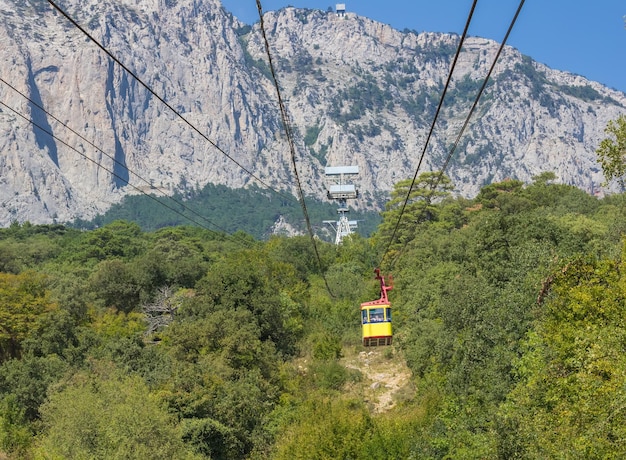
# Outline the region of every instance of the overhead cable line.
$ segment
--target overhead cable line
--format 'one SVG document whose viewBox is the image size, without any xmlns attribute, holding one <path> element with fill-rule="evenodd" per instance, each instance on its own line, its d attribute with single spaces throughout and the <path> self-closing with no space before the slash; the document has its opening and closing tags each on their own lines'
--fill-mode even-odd
<svg viewBox="0 0 626 460">
<path fill-rule="evenodd" d="M 154 186 L 149 181 L 133 171 L 126 165 L 104 151 L 75 130 L 60 120 L 35 101 L 6 81 L 0 77 L 0 81 L 27 100 L 31 104 L 36 107 L 65 128 L 97 150 L 117 164 L 125 168 L 131 174 L 144 183 L 150 186 L 150 188 L 159 192 L 166 198 L 172 201 L 179 206 L 195 215 L 208 224 L 228 234 L 228 231 L 220 227 L 196 211 L 190 208 L 183 203 L 175 199 L 159 188 Z M 142 190 L 130 184 L 128 180 L 109 170 L 99 163 L 81 154 L 81 155 L 112 174 L 116 177 L 137 190 L 139 190 L 145 195 L 149 195 Z M 25 118 L 35 126 L 56 139 L 58 138 L 38 125 L 22 115 L 19 115 Z M 70 147 L 73 151 L 78 151 L 74 148 Z M 60 141 L 65 145 L 68 143 Z M 161 202 L 157 200 L 161 205 Z"/>
<path fill-rule="evenodd" d="M 321 274 L 324 280 L 327 290 L 332 297 L 334 297 L 327 280 L 323 272 L 323 266 L 316 242 L 310 219 L 306 205 L 305 198 L 297 167 L 295 144 L 293 138 L 293 133 L 276 75 L 264 23 L 263 10 L 260 0 L 256 0 L 257 7 L 260 21 L 260 26 L 273 83 L 276 90 L 283 125 L 289 146 L 291 160 L 299 196 L 299 199 L 305 219 L 308 231 L 316 256 Z"/>
<path fill-rule="evenodd" d="M 441 169 L 437 180 L 433 188 L 434 190 L 441 180 L 450 160 L 457 148 L 461 138 L 465 131 L 483 93 L 490 79 L 494 69 L 505 46 L 511 32 L 517 20 L 525 1 L 526 0 L 521 0 L 519 5 L 500 46 L 489 70 L 480 88 L 468 115 L 450 151 L 447 156 L 442 169 Z"/>
<path fill-rule="evenodd" d="M 186 219 L 198 226 L 215 234 L 215 235 L 222 236 L 221 234 L 207 227 L 201 223 L 191 218 L 173 207 L 166 204 L 159 200 L 156 196 L 148 194 L 144 191 L 134 185 L 129 183 L 128 180 L 122 177 L 113 171 L 104 166 L 61 139 L 48 130 L 19 112 L 2 101 L 0 101 L 0 105 L 6 108 L 29 123 L 80 155 L 117 178 L 125 182 L 138 192 L 144 195 L 173 212 Z M 230 238 L 232 241 L 242 243 L 249 247 L 249 242 L 229 236 L 229 232 L 212 223 L 210 224 L 224 232 L 226 239 Z M 101 149 L 97 149 L 103 153 Z M 181 204 L 174 200 L 177 204 Z"/>
<path fill-rule="evenodd" d="M 513 18 L 499 47 L 495 57 L 481 86 L 462 127 L 452 147 L 447 155 L 443 166 L 440 170 L 437 178 L 431 187 L 431 191 L 435 191 L 443 177 L 451 159 L 457 148 L 461 138 L 464 133 L 485 89 L 489 81 L 501 54 L 504 48 L 512 30 L 517 21 L 526 0 L 521 0 Z M 398 254 L 392 264 L 393 266 L 401 254 Z M 403 248 L 406 248 L 407 242 Z M 388 251 L 391 241 L 387 249 Z"/>
<path fill-rule="evenodd" d="M 169 109 L 181 120 L 227 158 L 253 178 L 266 187 L 282 197 L 292 201 L 293 197 L 289 196 L 278 191 L 265 182 L 244 166 L 220 147 L 204 133 L 189 121 L 162 97 L 158 94 L 136 74 L 125 65 L 115 56 L 91 35 L 67 13 L 52 0 L 47 0 L 51 5 L 75 27 L 80 30 L 83 34 L 104 52 L 116 63 L 130 75 L 152 95 Z"/>
<path fill-rule="evenodd" d="M 466 21 L 466 23 L 460 40 L 442 93 L 432 122 L 423 148 L 418 163 L 417 167 L 399 215 L 391 237 L 381 259 L 381 266 L 395 238 L 415 184 L 431 138 L 437 121 L 457 63 L 477 4 L 478 0 L 474 0 Z"/>
</svg>

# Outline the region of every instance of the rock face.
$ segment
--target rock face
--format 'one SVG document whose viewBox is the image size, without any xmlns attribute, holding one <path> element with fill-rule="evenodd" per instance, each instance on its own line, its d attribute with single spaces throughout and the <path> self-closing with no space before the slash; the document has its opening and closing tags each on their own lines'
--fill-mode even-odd
<svg viewBox="0 0 626 460">
<path fill-rule="evenodd" d="M 0 225 L 28 220 L 35 224 L 92 217 L 131 192 L 169 193 L 214 183 L 237 188 L 255 184 L 296 193 L 295 176 L 259 26 L 246 26 L 222 8 L 218 0 L 120 0 L 113 2 L 66 0 L 56 2 L 65 12 L 141 81 L 133 77 L 45 0 L 0 0 L 0 178 Z M 389 26 L 349 13 L 343 19 L 330 12 L 289 8 L 265 14 L 264 20 L 277 77 L 295 139 L 298 173 L 305 192 L 324 198 L 323 165 L 359 164 L 360 208 L 378 209 L 395 182 L 414 175 L 460 37 L 447 34 L 400 32 Z M 550 69 L 506 47 L 475 114 L 446 171 L 461 195 L 472 196 L 485 184 L 510 177 L 528 181 L 545 170 L 555 172 L 560 182 L 575 185 L 592 193 L 602 193 L 603 176 L 594 155 L 608 121 L 626 112 L 626 95 L 575 75 Z M 467 41 L 450 90 L 420 170 L 440 170 L 499 46 L 491 40 L 472 38 Z"/>
</svg>

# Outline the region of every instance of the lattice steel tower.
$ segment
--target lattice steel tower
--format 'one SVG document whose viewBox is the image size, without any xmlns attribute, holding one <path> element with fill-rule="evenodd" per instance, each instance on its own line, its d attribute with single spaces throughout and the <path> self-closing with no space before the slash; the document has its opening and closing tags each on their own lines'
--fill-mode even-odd
<svg viewBox="0 0 626 460">
<path fill-rule="evenodd" d="M 348 219 L 349 208 L 347 206 L 347 200 L 358 198 L 358 191 L 355 185 L 347 182 L 359 173 L 358 166 L 339 166 L 335 167 L 325 167 L 325 176 L 330 184 L 327 194 L 329 199 L 338 201 L 338 206 L 339 221 L 323 221 L 331 226 L 336 232 L 335 244 L 340 245 L 344 237 L 351 234 L 357 227 L 357 221 Z"/>
</svg>

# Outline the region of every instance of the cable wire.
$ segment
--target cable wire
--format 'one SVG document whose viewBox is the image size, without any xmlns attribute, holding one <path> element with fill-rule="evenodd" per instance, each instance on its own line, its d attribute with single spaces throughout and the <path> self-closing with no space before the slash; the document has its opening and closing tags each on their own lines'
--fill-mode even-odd
<svg viewBox="0 0 626 460">
<path fill-rule="evenodd" d="M 264 42 L 265 49 L 274 86 L 276 91 L 281 114 L 282 122 L 289 146 L 292 165 L 299 195 L 299 199 L 305 219 L 307 227 L 317 260 L 321 274 L 324 280 L 327 290 L 332 297 L 335 297 L 331 290 L 323 271 L 323 265 L 315 239 L 315 235 L 313 231 L 306 205 L 305 198 L 297 167 L 295 144 L 293 138 L 293 132 L 289 122 L 287 112 L 278 82 L 271 54 L 264 23 L 263 10 L 260 0 L 256 0 L 257 7 L 260 21 L 260 28 Z"/>
<path fill-rule="evenodd" d="M 452 156 L 454 154 L 462 136 L 469 123 L 471 116 L 472 116 L 485 89 L 507 41 L 512 30 L 516 22 L 526 0 L 521 0 L 519 5 L 500 46 L 489 70 L 480 88 L 468 115 L 450 151 L 447 156 L 443 166 L 433 188 L 434 190 L 441 180 Z"/>
<path fill-rule="evenodd" d="M 392 244 L 395 238 L 412 192 L 427 149 L 437 121 L 456 66 L 459 57 L 477 4 L 477 0 L 474 0 L 471 8 L 460 40 L 441 96 L 423 148 L 418 163 L 417 167 L 405 199 L 401 208 L 400 214 L 398 218 L 390 239 L 384 252 L 379 266 L 382 266 L 385 258 L 389 252 Z"/>
<path fill-rule="evenodd" d="M 0 105 L 6 108 L 29 123 L 67 147 L 117 178 L 125 182 L 139 193 L 144 195 L 173 212 L 196 225 L 218 236 L 222 236 L 235 242 L 245 244 L 249 249 L 250 245 L 249 242 L 229 236 L 228 232 L 217 225 L 204 218 L 203 219 L 222 231 L 224 235 L 209 228 L 179 211 L 173 207 L 159 200 L 156 196 L 148 194 L 144 191 L 134 185 L 129 183 L 128 180 L 122 177 L 113 171 L 104 166 L 77 149 L 70 145 L 48 130 L 19 112 L 2 101 L 0 101 Z M 109 157 L 106 153 L 94 146 L 96 148 Z M 183 205 L 184 209 L 190 209 Z M 176 204 L 182 205 L 175 200 Z"/>
<path fill-rule="evenodd" d="M 172 201 L 185 210 L 190 212 L 201 219 L 208 224 L 228 234 L 228 231 L 217 225 L 201 214 L 170 196 L 160 188 L 153 185 L 149 181 L 133 171 L 126 165 L 118 160 L 90 141 L 71 127 L 64 123 L 32 99 L 19 90 L 2 78 L 0 76 L 0 81 L 17 93 L 62 126 L 84 141 L 117 164 L 125 168 L 129 173 L 137 178 L 144 183 L 150 186 L 151 189 L 159 192 L 164 197 Z M 137 189 L 137 187 L 132 186 L 129 181 L 112 172 L 113 175 L 127 184 Z M 47 131 L 32 121 L 32 124 L 44 132 L 57 139 L 53 134 Z M 109 172 L 109 170 L 94 160 L 88 159 L 101 167 Z M 148 194 L 142 191 L 144 195 Z M 72 150 L 77 151 L 74 147 Z"/>
<path fill-rule="evenodd" d="M 221 148 L 204 133 L 182 115 L 162 97 L 159 95 L 137 75 L 125 65 L 90 34 L 67 13 L 52 0 L 47 0 L 50 5 L 54 8 L 74 26 L 78 29 L 90 40 L 112 59 L 117 64 L 136 80 L 140 84 L 153 96 L 163 104 L 177 116 L 181 120 L 227 158 L 253 178 L 266 187 L 282 197 L 292 201 L 293 197 L 287 195 L 274 189 L 268 184 L 254 174 Z"/>
<path fill-rule="evenodd" d="M 492 74 L 514 26 L 524 5 L 525 0 L 521 0 L 510 24 L 484 80 L 479 90 L 470 110 L 460 131 L 450 151 L 447 156 L 443 166 L 440 170 L 437 178 L 431 187 L 431 191 L 435 191 L 443 177 L 451 159 L 457 148 L 461 138 L 479 102 Z M 408 240 L 402 250 L 397 255 L 391 264 L 392 268 L 394 266 L 408 245 Z M 390 243 L 383 257 L 383 261 L 389 249 Z"/>
</svg>

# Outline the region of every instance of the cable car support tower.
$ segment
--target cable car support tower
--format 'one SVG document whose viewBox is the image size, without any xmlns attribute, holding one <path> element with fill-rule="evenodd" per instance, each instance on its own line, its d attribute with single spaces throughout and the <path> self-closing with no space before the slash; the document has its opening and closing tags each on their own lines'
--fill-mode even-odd
<svg viewBox="0 0 626 460">
<path fill-rule="evenodd" d="M 357 220 L 348 220 L 349 209 L 347 205 L 347 200 L 358 198 L 358 191 L 355 185 L 347 182 L 352 178 L 358 175 L 359 171 L 358 166 L 338 166 L 334 167 L 325 167 L 325 173 L 327 180 L 330 184 L 327 193 L 327 198 L 338 201 L 338 207 L 339 221 L 322 221 L 330 225 L 336 232 L 335 244 L 339 245 L 345 237 L 351 234 L 357 227 Z"/>
</svg>

